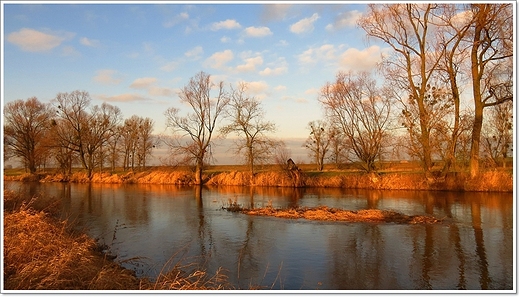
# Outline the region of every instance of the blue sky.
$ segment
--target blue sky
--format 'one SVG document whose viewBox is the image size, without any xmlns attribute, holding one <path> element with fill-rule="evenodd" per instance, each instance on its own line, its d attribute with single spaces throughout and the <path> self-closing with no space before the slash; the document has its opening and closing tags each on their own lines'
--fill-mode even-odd
<svg viewBox="0 0 520 297">
<path fill-rule="evenodd" d="M 164 111 L 171 106 L 189 110 L 179 102 L 178 92 L 197 72 L 204 71 L 215 79 L 235 86 L 242 81 L 248 83 L 250 95 L 261 99 L 267 120 L 274 122 L 278 129 L 274 136 L 280 138 L 307 138 L 307 122 L 323 118 L 323 112 L 317 100 L 319 89 L 328 81 L 332 81 L 339 70 L 371 70 L 386 49 L 375 41 L 368 41 L 364 32 L 355 25 L 358 18 L 365 10 L 365 5 L 350 2 L 281 4 L 264 2 L 232 4 L 228 2 L 215 4 L 191 2 L 136 2 L 104 4 L 93 2 L 80 2 L 45 4 L 3 2 L 3 80 L 2 95 L 4 102 L 36 96 L 40 101 L 49 102 L 60 92 L 83 90 L 90 92 L 94 106 L 105 102 L 118 106 L 126 119 L 134 114 L 155 120 L 155 133 L 164 133 L 165 125 Z"/>
</svg>

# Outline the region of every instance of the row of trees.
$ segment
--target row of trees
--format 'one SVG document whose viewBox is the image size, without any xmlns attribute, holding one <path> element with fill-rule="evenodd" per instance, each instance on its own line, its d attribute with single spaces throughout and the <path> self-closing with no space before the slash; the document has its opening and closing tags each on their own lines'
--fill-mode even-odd
<svg viewBox="0 0 520 297">
<path fill-rule="evenodd" d="M 39 166 L 44 166 L 50 161 L 54 161 L 63 172 L 70 174 L 74 164 L 80 163 L 91 178 L 94 168 L 102 169 L 107 163 L 113 169 L 122 162 L 124 169 L 145 166 L 156 140 L 152 134 L 154 122 L 150 119 L 134 116 L 123 121 L 122 113 L 119 108 L 106 103 L 99 105 L 91 106 L 91 99 L 87 91 L 74 91 L 70 93 L 59 93 L 51 103 L 47 104 L 42 103 L 35 97 L 24 100 L 20 99 L 6 104 L 4 108 L 4 154 L 7 159 L 11 156 L 20 157 L 25 167 L 34 174 Z"/>
<path fill-rule="evenodd" d="M 402 102 L 404 124 L 408 130 L 413 148 L 418 148 L 417 154 L 423 163 L 424 172 L 430 174 L 433 163 L 433 150 L 435 134 L 442 134 L 448 137 L 445 149 L 446 171 L 454 161 L 458 140 L 465 129 L 461 103 L 464 86 L 470 86 L 473 104 L 471 124 L 470 172 L 473 177 L 478 173 L 481 144 L 481 137 L 484 120 L 484 109 L 502 104 L 513 99 L 513 9 L 512 3 L 488 4 L 481 3 L 469 4 L 368 4 L 368 12 L 359 20 L 359 25 L 370 37 L 385 42 L 393 51 L 383 61 L 381 72 L 394 93 L 393 97 Z"/>
<path fill-rule="evenodd" d="M 378 88 L 375 80 L 367 73 L 339 73 L 335 81 L 324 86 L 319 99 L 325 111 L 329 129 L 325 135 L 318 134 L 315 127 L 320 126 L 323 132 L 324 123 L 310 123 L 311 134 L 305 146 L 310 149 L 319 169 L 323 168 L 323 159 L 331 142 L 341 131 L 346 160 L 359 160 L 367 171 L 374 170 L 375 160 L 382 157 L 388 147 L 404 152 L 415 159 L 421 160 L 426 176 L 432 176 L 433 160 L 442 160 L 444 165 L 440 175 L 444 176 L 457 161 L 468 161 L 471 175 L 475 176 L 479 170 L 479 162 L 482 153 L 497 166 L 500 161 L 504 164 L 512 149 L 513 71 L 513 5 L 507 4 L 369 4 L 367 13 L 360 19 L 359 24 L 369 37 L 382 41 L 393 50 L 384 58 L 379 70 L 384 79 L 382 86 Z M 463 109 L 463 93 L 472 100 L 472 108 Z M 405 138 L 397 133 L 398 123 L 407 130 Z M 485 125 L 485 109 L 489 109 L 487 129 Z M 339 155 L 336 149 L 330 157 L 337 160 Z M 392 109 L 399 111 L 398 116 L 393 116 Z"/>
<path fill-rule="evenodd" d="M 432 177 L 434 160 L 443 160 L 444 166 L 440 173 L 445 175 L 457 161 L 468 159 L 472 177 L 478 173 L 481 153 L 486 153 L 492 160 L 505 159 L 509 154 L 512 143 L 512 89 L 513 83 L 512 4 L 414 4 L 371 4 L 359 23 L 369 36 L 383 41 L 394 50 L 383 59 L 380 69 L 382 82 L 369 73 L 351 71 L 338 73 L 335 80 L 323 86 L 318 99 L 325 112 L 325 119 L 309 123 L 310 135 L 304 145 L 321 171 L 327 158 L 337 164 L 356 161 L 368 172 L 374 171 L 376 162 L 393 148 L 421 161 L 426 177 Z M 4 111 L 6 121 L 4 141 L 12 153 L 22 158 L 31 172 L 48 156 L 53 155 L 64 170 L 70 171 L 73 161 L 78 159 L 91 176 L 93 169 L 108 161 L 113 169 L 121 157 L 124 167 L 144 166 L 153 146 L 152 121 L 134 116 L 123 123 L 119 108 L 106 104 L 90 107 L 90 98 L 86 92 L 59 93 L 50 108 L 33 99 L 8 104 Z M 272 157 L 274 152 L 286 153 L 282 143 L 266 136 L 276 130 L 275 124 L 265 120 L 260 101 L 247 95 L 247 83 L 228 90 L 223 82 L 214 83 L 209 74 L 200 71 L 179 93 L 181 102 L 191 107 L 190 113 L 184 114 L 177 107 L 165 111 L 167 126 L 174 133 L 162 139 L 182 164 L 194 164 L 196 184 L 201 184 L 203 167 L 211 161 L 214 136 L 236 135 L 235 149 L 249 166 L 253 178 L 255 165 Z M 473 106 L 465 109 L 463 103 L 465 87 L 470 89 L 468 93 Z M 482 138 L 485 114 L 489 115 L 488 123 L 489 137 Z"/>
</svg>

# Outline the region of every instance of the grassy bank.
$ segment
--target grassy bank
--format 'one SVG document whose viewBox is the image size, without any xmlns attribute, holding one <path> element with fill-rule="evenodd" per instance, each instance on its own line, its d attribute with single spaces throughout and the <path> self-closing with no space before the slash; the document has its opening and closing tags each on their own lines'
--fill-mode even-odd
<svg viewBox="0 0 520 297">
<path fill-rule="evenodd" d="M 414 170 L 393 172 L 389 171 L 367 174 L 352 170 L 331 170 L 320 172 L 305 170 L 298 173 L 296 182 L 294 174 L 272 167 L 259 172 L 252 179 L 250 173 L 239 166 L 214 166 L 205 171 L 203 178 L 207 185 L 284 187 L 315 187 L 338 188 L 394 190 L 439 190 L 462 191 L 484 191 L 513 192 L 513 175 L 511 170 L 501 170 L 483 171 L 475 178 L 470 178 L 468 174 L 463 172 L 451 172 L 445 178 L 427 179 L 423 173 Z M 190 185 L 194 183 L 193 175 L 188 169 L 178 168 L 156 167 L 144 171 L 128 172 L 95 172 L 90 180 L 84 171 L 77 171 L 70 175 L 51 173 L 40 173 L 35 175 L 25 174 L 15 174 L 4 172 L 4 180 L 10 180 L 52 182 L 59 182 L 129 184 L 165 184 Z"/>
<path fill-rule="evenodd" d="M 209 275 L 204 271 L 195 269 L 187 272 L 177 267 L 161 275 L 154 281 L 144 278 L 137 278 L 132 270 L 125 269 L 102 253 L 95 240 L 80 232 L 75 231 L 72 225 L 65 221 L 58 220 L 56 215 L 57 203 L 49 203 L 40 197 L 22 197 L 12 192 L 4 192 L 4 290 L 210 290 L 229 289 L 225 275 L 219 271 L 214 275 Z"/>
</svg>

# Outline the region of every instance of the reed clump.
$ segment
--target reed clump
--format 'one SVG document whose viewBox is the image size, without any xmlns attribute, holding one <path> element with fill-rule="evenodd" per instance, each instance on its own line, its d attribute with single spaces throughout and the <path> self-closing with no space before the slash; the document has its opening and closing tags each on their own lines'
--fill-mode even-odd
<svg viewBox="0 0 520 297">
<path fill-rule="evenodd" d="M 210 274 L 203 270 L 197 269 L 187 274 L 183 269 L 177 266 L 165 274 L 160 274 L 155 281 L 142 281 L 140 285 L 140 290 L 229 290 L 234 288 L 229 284 L 227 276 L 220 267 L 214 274 Z"/>
<path fill-rule="evenodd" d="M 61 221 L 46 207 L 38 202 L 48 200 L 35 197 L 24 197 L 12 191 L 4 191 L 4 290 L 218 290 L 230 288 L 225 275 L 220 269 L 214 274 L 210 274 L 203 270 L 196 269 L 188 273 L 177 267 L 166 273 L 159 276 L 155 281 L 145 278 L 137 278 L 133 271 L 122 267 L 102 253 L 95 240 L 80 232 L 74 231 L 73 226 L 66 221 Z"/>
<path fill-rule="evenodd" d="M 269 216 L 280 218 L 295 219 L 302 219 L 322 221 L 362 222 L 380 222 L 406 224 L 418 224 L 420 223 L 429 224 L 439 223 L 443 221 L 432 216 L 411 215 L 411 216 L 388 210 L 368 209 L 355 211 L 351 210 L 346 210 L 324 206 L 312 207 L 282 208 L 265 207 L 261 208 L 237 208 L 236 205 L 229 209 L 225 207 L 223 208 L 230 211 L 243 213 L 248 215 Z"/>
</svg>

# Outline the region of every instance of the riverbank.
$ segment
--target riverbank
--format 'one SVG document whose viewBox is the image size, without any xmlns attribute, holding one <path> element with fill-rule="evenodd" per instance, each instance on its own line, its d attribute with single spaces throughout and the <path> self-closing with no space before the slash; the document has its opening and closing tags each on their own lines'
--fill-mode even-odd
<svg viewBox="0 0 520 297">
<path fill-rule="evenodd" d="M 267 216 L 290 219 L 302 219 L 320 221 L 362 222 L 366 222 L 375 223 L 379 222 L 405 224 L 433 224 L 442 222 L 442 220 L 430 216 L 406 215 L 394 211 L 373 209 L 360 210 L 356 211 L 333 208 L 325 206 L 311 207 L 285 208 L 261 207 L 263 208 L 245 208 L 238 205 L 234 204 L 227 207 L 222 208 L 232 212 L 238 212 L 249 215 L 262 216 Z"/>
<path fill-rule="evenodd" d="M 470 178 L 468 174 L 463 172 L 451 172 L 443 178 L 427 179 L 422 172 L 397 172 L 367 173 L 340 171 L 325 171 L 321 172 L 307 171 L 299 171 L 296 176 L 290 172 L 281 170 L 269 170 L 256 172 L 253 179 L 248 171 L 235 170 L 223 171 L 207 170 L 203 177 L 205 184 L 212 186 L 252 186 L 275 187 L 313 187 L 386 190 L 420 190 L 453 191 L 502 192 L 513 192 L 513 175 L 511 170 L 497 170 L 481 172 L 476 178 Z M 80 171 L 67 175 L 56 173 L 22 174 L 4 175 L 4 180 L 51 182 L 96 183 L 123 184 L 161 184 L 194 185 L 193 173 L 188 170 L 159 167 L 143 171 L 109 173 L 111 172 L 95 172 L 90 180 L 85 172 Z"/>
<path fill-rule="evenodd" d="M 229 289 L 225 275 L 219 271 L 214 275 L 208 275 L 205 271 L 195 270 L 187 272 L 176 267 L 160 276 L 154 281 L 144 278 L 137 278 L 132 270 L 125 269 L 103 252 L 94 240 L 83 233 L 74 230 L 73 225 L 66 221 L 60 221 L 57 216 L 58 202 L 49 203 L 40 197 L 22 197 L 12 192 L 4 191 L 4 290 L 214 290 Z"/>
</svg>

